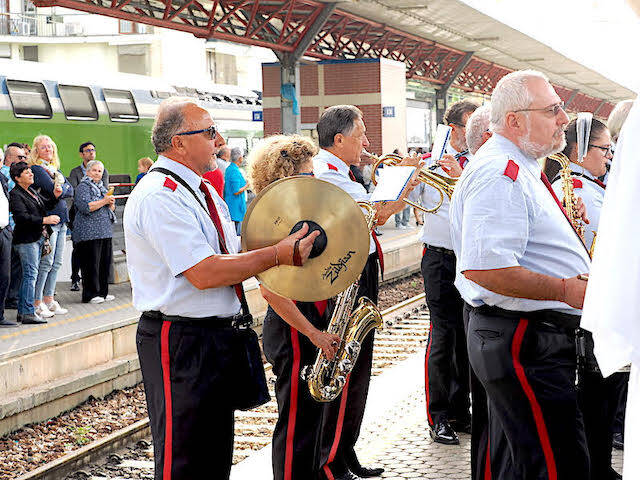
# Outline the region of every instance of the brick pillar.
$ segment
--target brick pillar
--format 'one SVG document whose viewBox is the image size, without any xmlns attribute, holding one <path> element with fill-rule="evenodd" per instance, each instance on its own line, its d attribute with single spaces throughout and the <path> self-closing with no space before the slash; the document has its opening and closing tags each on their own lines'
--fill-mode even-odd
<svg viewBox="0 0 640 480">
<path fill-rule="evenodd" d="M 396 148 L 406 151 L 406 84 L 404 63 L 383 59 L 363 59 L 361 60 L 333 60 L 317 62 L 302 63 L 300 68 L 301 96 L 299 100 L 302 126 L 303 131 L 313 129 L 322 111 L 329 106 L 341 104 L 353 104 L 363 111 L 368 138 L 371 144 L 370 150 L 374 153 L 389 153 Z M 263 115 L 265 136 L 280 132 L 280 64 L 263 64 Z"/>
</svg>

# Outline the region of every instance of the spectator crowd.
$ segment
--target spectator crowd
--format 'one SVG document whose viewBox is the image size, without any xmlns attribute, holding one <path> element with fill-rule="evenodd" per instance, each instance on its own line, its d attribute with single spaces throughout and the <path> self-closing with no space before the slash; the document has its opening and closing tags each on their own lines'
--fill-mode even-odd
<svg viewBox="0 0 640 480">
<path fill-rule="evenodd" d="M 60 169 L 60 160 L 56 143 L 48 135 L 37 135 L 31 145 L 14 142 L 5 146 L 3 163 L 0 169 L 0 300 L 0 327 L 11 327 L 20 324 L 42 324 L 55 315 L 63 315 L 69 312 L 54 298 L 58 273 L 63 263 L 66 238 L 70 229 L 73 245 L 71 290 L 78 291 L 82 281 L 82 302 L 96 304 L 113 300 L 115 296 L 108 294 L 108 283 L 112 254 L 111 242 L 113 234 L 112 226 L 115 221 L 115 199 L 108 185 L 108 174 L 102 162 L 96 160 L 96 146 L 91 142 L 82 143 L 79 147 L 80 165 L 72 169 L 66 177 Z M 5 309 L 17 309 L 16 322 L 5 317 Z M 148 165 L 141 159 L 139 166 Z"/>
</svg>

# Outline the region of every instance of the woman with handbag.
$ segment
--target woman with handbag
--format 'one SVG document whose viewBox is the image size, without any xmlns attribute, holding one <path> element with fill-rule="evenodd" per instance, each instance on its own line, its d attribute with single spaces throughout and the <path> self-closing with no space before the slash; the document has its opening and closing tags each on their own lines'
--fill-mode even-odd
<svg viewBox="0 0 640 480">
<path fill-rule="evenodd" d="M 76 188 L 74 199 L 74 205 L 76 212 L 72 237 L 75 246 L 78 250 L 83 288 L 82 293 L 82 303 L 100 303 L 113 300 L 115 296 L 108 294 L 108 282 L 110 265 L 112 260 L 112 238 L 113 234 L 112 225 L 115 221 L 115 198 L 107 191 L 102 182 L 104 166 L 99 160 L 91 160 L 86 167 L 86 174 Z"/>
<path fill-rule="evenodd" d="M 47 211 L 52 208 L 62 193 L 62 188 L 54 189 L 53 198 L 49 199 L 43 197 L 33 188 L 34 176 L 27 162 L 16 162 L 10 168 L 10 176 L 15 182 L 15 186 L 10 193 L 10 207 L 15 224 L 13 235 L 13 244 L 20 257 L 23 274 L 18 300 L 18 312 L 17 319 L 24 324 L 35 324 L 48 322 L 35 311 L 34 298 L 35 287 L 41 256 L 52 255 L 49 239 L 51 227 L 59 223 L 61 218 L 57 215 L 47 215 Z"/>
<path fill-rule="evenodd" d="M 55 288 L 58 272 L 63 262 L 64 246 L 66 240 L 67 228 L 66 224 L 69 220 L 68 208 L 65 199 L 73 197 L 73 187 L 60 171 L 60 163 L 56 144 L 48 135 L 39 135 L 33 139 L 33 147 L 29 154 L 29 163 L 34 176 L 34 187 L 43 197 L 56 200 L 46 214 L 59 216 L 61 221 L 51 227 L 50 241 L 53 255 L 41 257 L 35 289 L 35 301 L 36 311 L 43 317 L 50 317 L 54 315 L 66 314 L 68 310 L 60 306 L 54 298 Z M 61 188 L 61 194 L 53 195 L 56 188 Z"/>
</svg>

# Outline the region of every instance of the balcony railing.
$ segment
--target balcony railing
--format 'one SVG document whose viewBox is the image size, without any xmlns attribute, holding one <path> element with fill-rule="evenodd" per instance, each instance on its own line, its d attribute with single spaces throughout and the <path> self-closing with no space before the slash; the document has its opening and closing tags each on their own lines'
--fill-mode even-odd
<svg viewBox="0 0 640 480">
<path fill-rule="evenodd" d="M 47 37 L 89 36 L 102 35 L 116 35 L 120 33 L 152 33 L 152 27 L 128 22 L 123 25 L 95 21 L 96 16 L 87 14 L 71 14 L 63 15 L 28 13 L 0 13 L 0 35 L 36 36 Z"/>
</svg>

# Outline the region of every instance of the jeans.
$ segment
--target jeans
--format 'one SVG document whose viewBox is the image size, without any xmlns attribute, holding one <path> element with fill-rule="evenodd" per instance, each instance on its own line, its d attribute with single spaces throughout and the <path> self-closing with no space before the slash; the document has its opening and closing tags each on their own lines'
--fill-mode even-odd
<svg viewBox="0 0 640 480">
<path fill-rule="evenodd" d="M 45 296 L 53 296 L 55 291 L 55 286 L 58 272 L 62 264 L 65 244 L 67 227 L 63 222 L 53 226 L 50 238 L 50 242 L 52 250 L 50 254 L 41 258 L 40 261 L 35 289 L 35 299 L 40 301 Z"/>
<path fill-rule="evenodd" d="M 34 300 L 34 294 L 41 254 L 42 245 L 45 237 L 41 237 L 38 241 L 30 243 L 18 244 L 14 245 L 21 259 L 22 273 L 22 281 L 18 298 L 18 313 L 23 315 L 26 314 L 32 314 L 36 311 L 33 304 Z"/>
<path fill-rule="evenodd" d="M 4 320 L 5 300 L 9 285 L 10 279 L 10 274 L 12 243 L 12 229 L 8 226 L 0 230 L 0 320 Z"/>
<path fill-rule="evenodd" d="M 242 225 L 242 221 L 236 222 L 238 221 L 234 221 L 234 222 L 236 229 L 236 233 L 239 237 L 241 235 Z"/>
<path fill-rule="evenodd" d="M 411 207 L 410 206 L 406 206 L 400 213 L 396 213 L 395 216 L 395 223 L 396 227 L 399 227 L 400 225 L 407 226 L 409 225 L 410 211 Z"/>
</svg>

